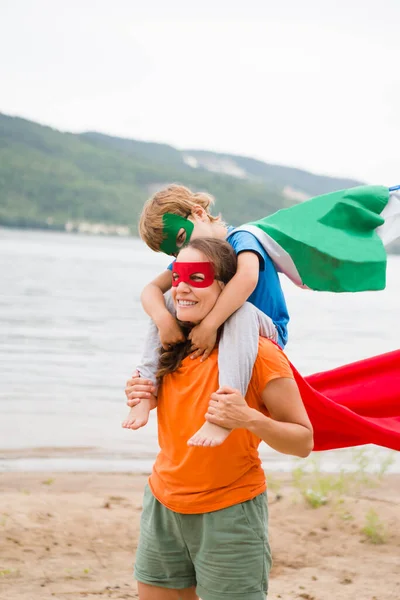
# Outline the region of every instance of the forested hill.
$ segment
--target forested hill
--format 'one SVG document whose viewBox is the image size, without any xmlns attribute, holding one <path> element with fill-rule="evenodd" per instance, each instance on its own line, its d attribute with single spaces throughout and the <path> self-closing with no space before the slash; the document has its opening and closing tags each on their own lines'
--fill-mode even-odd
<svg viewBox="0 0 400 600">
<path fill-rule="evenodd" d="M 225 219 L 234 225 L 261 217 L 313 195 L 360 184 L 356 181 L 314 175 L 302 170 L 268 164 L 250 158 L 192 150 L 182 151 L 167 145 L 112 137 L 97 133 L 69 134 L 23 119 L 0 114 L 0 224 L 8 226 L 64 228 L 67 222 L 103 223 L 129 226 L 134 233 L 142 205 L 146 198 L 156 190 L 170 182 L 179 182 L 198 190 L 204 190 L 213 194 L 217 200 L 215 211 L 223 214 Z"/>
</svg>

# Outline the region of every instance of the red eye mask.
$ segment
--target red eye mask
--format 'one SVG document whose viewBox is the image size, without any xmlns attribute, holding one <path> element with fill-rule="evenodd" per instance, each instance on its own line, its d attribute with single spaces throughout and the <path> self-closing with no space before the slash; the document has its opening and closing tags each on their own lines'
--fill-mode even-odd
<svg viewBox="0 0 400 600">
<path fill-rule="evenodd" d="M 214 269 L 211 262 L 182 262 L 176 261 L 173 263 L 172 276 L 172 286 L 177 287 L 180 282 L 184 282 L 193 287 L 200 288 L 205 288 L 211 286 L 215 278 Z"/>
</svg>

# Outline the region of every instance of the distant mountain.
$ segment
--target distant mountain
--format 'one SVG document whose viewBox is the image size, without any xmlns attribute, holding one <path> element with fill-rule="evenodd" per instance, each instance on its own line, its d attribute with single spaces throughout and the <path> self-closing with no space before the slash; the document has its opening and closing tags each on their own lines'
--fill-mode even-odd
<svg viewBox="0 0 400 600">
<path fill-rule="evenodd" d="M 278 187 L 282 190 L 286 188 L 292 190 L 294 195 L 298 194 L 301 199 L 312 196 L 362 184 L 357 180 L 316 175 L 306 171 L 294 168 L 269 164 L 252 158 L 228 154 L 224 154 L 200 150 L 186 150 L 180 151 L 168 145 L 144 142 L 109 136 L 93 132 L 88 132 L 80 135 L 86 139 L 90 139 L 93 143 L 109 147 L 137 157 L 146 157 L 151 160 L 181 167 L 185 166 L 202 171 L 207 171 Z"/>
<path fill-rule="evenodd" d="M 139 214 L 146 198 L 167 183 L 179 182 L 196 190 L 206 190 L 216 197 L 216 213 L 221 212 L 226 220 L 234 225 L 259 218 L 310 196 L 360 184 L 356 181 L 315 175 L 302 170 L 268 164 L 245 157 L 194 150 L 179 150 L 168 145 L 114 137 L 94 132 L 78 134 L 65 133 L 21 118 L 11 117 L 0 113 L 0 224 L 8 226 L 65 228 L 66 223 L 77 222 L 100 223 L 129 227 L 135 234 Z"/>
<path fill-rule="evenodd" d="M 227 173 L 237 177 L 249 179 L 280 187 L 282 189 L 289 188 L 301 195 L 309 197 L 362 184 L 356 180 L 315 175 L 303 170 L 294 168 L 270 164 L 251 158 L 226 154 L 218 154 L 208 151 L 188 150 L 183 152 L 185 162 L 190 165 L 204 168 L 211 171 L 219 172 L 223 170 Z"/>
</svg>

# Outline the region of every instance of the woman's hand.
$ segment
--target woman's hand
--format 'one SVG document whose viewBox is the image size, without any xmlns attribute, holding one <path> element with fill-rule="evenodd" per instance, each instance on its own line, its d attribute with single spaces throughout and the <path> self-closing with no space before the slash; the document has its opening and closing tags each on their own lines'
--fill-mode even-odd
<svg viewBox="0 0 400 600">
<path fill-rule="evenodd" d="M 140 377 L 138 372 L 136 370 L 131 379 L 128 380 L 126 384 L 125 393 L 127 400 L 127 406 L 133 407 L 140 403 L 140 400 L 144 398 L 148 398 L 156 402 L 156 397 L 155 399 L 154 393 L 156 389 L 153 383 L 149 380 L 144 379 Z"/>
<path fill-rule="evenodd" d="M 246 428 L 252 419 L 254 409 L 250 408 L 239 391 L 224 385 L 216 393 L 212 394 L 209 404 L 208 410 L 205 416 L 206 420 L 210 422 L 228 429 Z"/>
<path fill-rule="evenodd" d="M 192 343 L 191 349 L 193 353 L 190 357 L 194 359 L 202 355 L 201 361 L 206 360 L 211 353 L 215 346 L 217 338 L 217 330 L 214 328 L 210 328 L 204 321 L 191 330 L 189 337 Z"/>
</svg>

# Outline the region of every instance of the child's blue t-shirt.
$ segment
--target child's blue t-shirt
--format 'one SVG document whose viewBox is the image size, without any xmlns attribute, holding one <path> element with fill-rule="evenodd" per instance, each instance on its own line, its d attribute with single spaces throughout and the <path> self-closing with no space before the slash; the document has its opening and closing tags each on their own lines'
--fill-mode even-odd
<svg viewBox="0 0 400 600">
<path fill-rule="evenodd" d="M 255 236 L 246 231 L 238 231 L 232 234 L 229 233 L 235 228 L 229 227 L 228 232 L 227 241 L 233 248 L 238 256 L 242 252 L 248 251 L 256 253 L 259 259 L 259 278 L 256 288 L 248 299 L 256 307 L 271 318 L 277 328 L 279 345 L 284 349 L 288 338 L 287 325 L 289 321 L 289 316 L 288 311 L 277 271 L 271 259 L 268 254 Z"/>
</svg>

